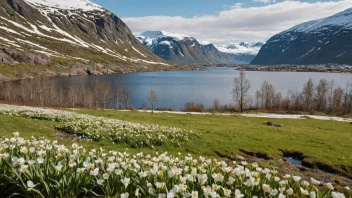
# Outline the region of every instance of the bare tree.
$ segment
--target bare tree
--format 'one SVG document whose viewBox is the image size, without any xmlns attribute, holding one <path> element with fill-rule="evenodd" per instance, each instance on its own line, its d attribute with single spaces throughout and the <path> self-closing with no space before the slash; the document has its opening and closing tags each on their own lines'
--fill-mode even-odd
<svg viewBox="0 0 352 198">
<path fill-rule="evenodd" d="M 256 91 L 255 97 L 256 99 L 256 109 L 259 109 L 259 103 L 262 96 L 261 92 L 260 91 Z"/>
<path fill-rule="evenodd" d="M 341 104 L 344 93 L 343 89 L 340 87 L 339 87 L 334 90 L 333 99 L 333 111 L 335 112 L 339 112 L 341 109 Z"/>
<path fill-rule="evenodd" d="M 214 99 L 213 101 L 212 108 L 213 111 L 218 112 L 221 110 L 221 105 L 219 100 L 218 99 Z"/>
<path fill-rule="evenodd" d="M 123 98 L 123 87 L 122 87 L 118 85 L 116 85 L 115 88 L 115 103 L 116 109 L 120 109 L 122 108 Z"/>
<path fill-rule="evenodd" d="M 317 87 L 316 88 L 316 109 L 319 111 L 325 111 L 326 107 L 327 97 L 328 93 L 329 83 L 326 79 L 321 79 Z"/>
<path fill-rule="evenodd" d="M 124 104 L 126 109 L 128 109 L 130 101 L 130 90 L 127 88 L 123 88 L 122 93 L 122 104 Z"/>
<path fill-rule="evenodd" d="M 105 111 L 106 106 L 108 103 L 111 97 L 111 88 L 110 84 L 104 81 L 105 82 L 100 82 L 99 89 L 100 90 L 99 99 L 101 102 L 103 108 Z"/>
<path fill-rule="evenodd" d="M 251 85 L 248 79 L 247 79 L 244 71 L 240 71 L 240 73 L 239 77 L 234 78 L 234 83 L 233 94 L 235 102 L 237 102 L 239 106 L 240 110 L 240 112 L 244 112 L 243 111 L 246 101 L 249 89 L 250 89 Z"/>
<path fill-rule="evenodd" d="M 91 83 L 92 94 L 95 107 L 95 109 L 98 109 L 99 107 L 99 81 L 94 75 L 94 78 Z"/>
<path fill-rule="evenodd" d="M 147 98 L 148 99 L 150 106 L 151 104 L 152 110 L 152 114 L 154 111 L 154 109 L 156 105 L 158 100 L 158 96 L 156 91 L 152 89 L 151 91 L 150 89 L 150 91 Z"/>
<path fill-rule="evenodd" d="M 312 106 L 314 93 L 314 85 L 312 79 L 309 79 L 305 85 L 304 86 L 302 93 L 305 103 L 305 107 L 306 111 L 310 111 Z"/>
<path fill-rule="evenodd" d="M 69 86 L 68 97 L 69 101 L 71 106 L 74 107 L 76 106 L 76 103 L 78 99 L 78 88 L 74 85 L 70 87 Z"/>
</svg>

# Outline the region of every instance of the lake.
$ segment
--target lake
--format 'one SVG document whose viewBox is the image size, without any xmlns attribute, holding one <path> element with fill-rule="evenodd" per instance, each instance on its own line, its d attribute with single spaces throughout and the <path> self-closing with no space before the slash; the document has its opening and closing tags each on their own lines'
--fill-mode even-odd
<svg viewBox="0 0 352 198">
<path fill-rule="evenodd" d="M 152 88 L 158 93 L 158 99 L 157 108 L 173 108 L 177 110 L 182 110 L 187 102 L 191 102 L 202 103 L 206 108 L 210 108 L 214 99 L 218 99 L 223 104 L 233 104 L 232 90 L 234 77 L 238 76 L 240 72 L 232 68 L 210 68 L 210 71 L 170 71 L 154 72 L 106 75 L 90 76 L 53 77 L 57 83 L 65 86 L 76 85 L 89 85 L 95 76 L 100 80 L 104 80 L 112 85 L 118 84 L 129 88 L 131 92 L 131 101 L 130 106 L 137 107 L 141 107 L 145 104 L 148 104 L 147 95 Z M 254 71 L 252 72 L 246 72 L 247 77 L 251 83 L 251 87 L 250 91 L 252 95 L 257 91 L 265 80 L 272 84 L 276 91 L 280 91 L 285 97 L 289 89 L 296 89 L 301 90 L 304 84 L 311 78 L 317 84 L 322 77 L 329 81 L 334 80 L 336 86 L 340 86 L 345 87 L 347 82 L 352 82 L 352 73 L 326 73 L 304 72 L 266 72 Z"/>
</svg>

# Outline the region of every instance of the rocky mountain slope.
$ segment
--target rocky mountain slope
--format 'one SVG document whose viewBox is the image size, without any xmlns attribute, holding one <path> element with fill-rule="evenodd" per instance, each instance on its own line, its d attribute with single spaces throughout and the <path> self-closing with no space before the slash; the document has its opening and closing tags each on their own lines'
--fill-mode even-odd
<svg viewBox="0 0 352 198">
<path fill-rule="evenodd" d="M 207 42 L 200 42 L 195 38 L 185 35 L 163 31 L 147 31 L 136 37 L 149 49 L 157 55 L 171 62 L 182 64 L 227 64 L 244 63 L 248 63 L 254 58 L 254 54 L 249 54 L 249 50 L 238 53 L 239 50 L 230 50 L 226 51 L 226 47 L 231 46 L 215 46 L 214 44 Z M 242 48 L 246 48 L 245 46 L 241 46 Z"/>
<path fill-rule="evenodd" d="M 273 36 L 261 49 L 259 53 L 252 62 L 252 64 L 261 64 L 265 65 L 282 64 L 298 64 L 302 65 L 309 64 L 325 64 L 329 63 L 346 64 L 352 64 L 352 8 L 351 8 L 329 17 L 317 20 L 310 21 L 296 26 L 290 29 Z"/>
<path fill-rule="evenodd" d="M 42 65 L 62 67 L 75 66 L 80 69 L 94 66 L 97 70 L 105 68 L 118 71 L 137 71 L 141 69 L 166 68 L 170 65 L 166 61 L 155 55 L 144 47 L 135 37 L 123 21 L 114 14 L 103 8 L 86 0 L 0 0 L 0 64 L 11 65 Z"/>
</svg>

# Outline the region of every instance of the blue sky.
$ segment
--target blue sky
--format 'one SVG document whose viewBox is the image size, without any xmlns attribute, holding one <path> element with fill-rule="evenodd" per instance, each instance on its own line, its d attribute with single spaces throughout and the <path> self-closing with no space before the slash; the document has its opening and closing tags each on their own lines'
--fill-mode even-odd
<svg viewBox="0 0 352 198">
<path fill-rule="evenodd" d="M 94 2 L 108 9 L 120 17 L 133 17 L 154 16 L 158 16 L 162 15 L 167 16 L 175 16 L 192 17 L 194 16 L 218 14 L 220 12 L 224 10 L 229 9 L 237 3 L 241 3 L 243 7 L 264 6 L 273 3 L 265 3 L 257 1 L 249 0 L 91 0 Z M 318 1 L 316 0 L 307 0 L 301 2 L 306 2 L 313 3 Z M 274 3 L 282 2 L 284 0 L 278 0 Z M 322 2 L 326 2 L 330 0 L 320 0 Z"/>
<path fill-rule="evenodd" d="M 124 21 L 133 32 L 137 35 L 145 31 L 153 31 L 162 30 L 170 32 L 183 34 L 194 37 L 199 41 L 207 41 L 216 44 L 226 44 L 236 42 L 264 42 L 274 35 L 304 22 L 327 17 L 352 7 L 352 0 L 247 0 L 91 0 L 114 13 Z"/>
</svg>

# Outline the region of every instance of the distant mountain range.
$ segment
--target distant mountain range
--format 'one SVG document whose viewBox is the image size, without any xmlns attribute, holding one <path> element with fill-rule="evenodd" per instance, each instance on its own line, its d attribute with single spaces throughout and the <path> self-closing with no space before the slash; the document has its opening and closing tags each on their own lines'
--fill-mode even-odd
<svg viewBox="0 0 352 198">
<path fill-rule="evenodd" d="M 141 43 L 145 45 L 146 47 L 157 55 L 171 62 L 179 64 L 246 64 L 253 60 L 263 43 L 244 43 L 224 45 L 215 45 L 209 42 L 199 42 L 196 38 L 181 34 L 167 32 L 165 31 L 148 31 L 137 36 Z"/>
<path fill-rule="evenodd" d="M 117 66 L 111 69 L 124 70 L 125 68 L 144 67 L 142 68 L 158 66 L 166 67 L 169 63 L 154 54 L 145 48 L 134 36 L 130 30 L 123 21 L 114 14 L 96 4 L 92 3 L 87 0 L 67 0 L 63 1 L 57 0 L 0 0 L 0 64 L 14 65 L 21 64 L 56 66 L 61 65 L 78 65 L 78 69 L 96 65 L 100 68 L 104 66 Z"/>
<path fill-rule="evenodd" d="M 281 64 L 298 64 L 302 65 L 313 64 L 325 64 L 329 63 L 344 64 L 352 64 L 352 8 L 351 8 L 329 17 L 311 21 L 301 24 L 278 34 L 269 39 L 252 62 L 252 64 L 274 65 Z"/>
</svg>

